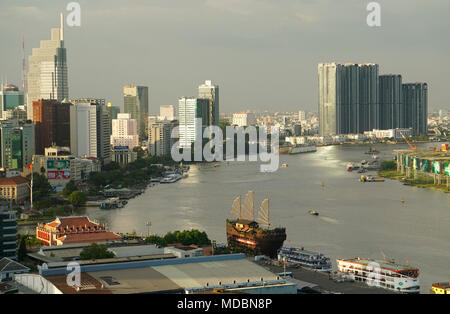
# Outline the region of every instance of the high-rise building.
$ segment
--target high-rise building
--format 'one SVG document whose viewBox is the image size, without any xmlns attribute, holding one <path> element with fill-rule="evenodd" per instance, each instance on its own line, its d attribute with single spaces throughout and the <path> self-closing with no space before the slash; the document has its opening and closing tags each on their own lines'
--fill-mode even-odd
<svg viewBox="0 0 450 314">
<path fill-rule="evenodd" d="M 32 124 L 19 122 L 16 120 L 11 121 L 5 121 L 0 124 L 0 168 L 7 169 L 18 169 L 20 172 L 32 163 L 32 157 L 34 154 L 34 128 Z"/>
<path fill-rule="evenodd" d="M 210 107 L 210 102 L 208 99 L 192 98 L 194 97 L 189 98 L 183 97 L 179 99 L 179 106 L 178 110 L 179 120 L 179 142 L 180 148 L 190 148 L 192 143 L 195 141 L 197 134 L 199 137 L 203 137 L 203 131 L 205 127 L 210 125 L 210 115 L 209 111 Z M 195 123 L 198 118 L 202 120 L 201 127 Z"/>
<path fill-rule="evenodd" d="M 306 119 L 306 112 L 304 110 L 300 110 L 298 114 L 299 115 L 298 119 L 300 120 L 298 121 L 305 121 Z"/>
<path fill-rule="evenodd" d="M 44 154 L 45 148 L 50 147 L 55 145 L 60 146 L 70 146 L 70 116 L 69 112 L 71 104 L 67 102 L 62 103 L 56 100 L 47 100 L 41 99 L 41 100 L 33 102 L 33 118 L 35 138 L 35 153 L 39 155 Z"/>
<path fill-rule="evenodd" d="M 117 114 L 117 119 L 112 119 L 112 126 L 111 143 L 112 147 L 126 147 L 131 150 L 139 145 L 139 137 L 137 133 L 137 122 L 135 119 L 131 119 L 129 113 Z"/>
<path fill-rule="evenodd" d="M 17 259 L 17 249 L 18 245 L 17 228 L 17 211 L 10 209 L 7 204 L 0 204 L 0 259 L 4 257 L 8 257 L 13 259 Z"/>
<path fill-rule="evenodd" d="M 405 116 L 402 92 L 402 76 L 397 74 L 391 74 L 387 75 L 379 75 L 379 83 L 380 89 L 379 93 L 380 113 L 379 112 L 380 120 L 380 129 L 385 130 L 405 127 Z"/>
<path fill-rule="evenodd" d="M 160 112 L 159 119 L 164 120 L 169 120 L 169 121 L 177 119 L 176 118 L 176 114 L 174 106 L 170 105 L 166 105 L 164 106 L 160 106 Z"/>
<path fill-rule="evenodd" d="M 322 63 L 318 65 L 319 83 L 319 132 L 321 136 L 326 136 L 340 134 L 351 134 L 360 133 L 378 127 L 379 121 L 379 96 L 378 65 L 372 63 L 358 64 L 348 63 L 344 64 L 334 63 Z"/>
<path fill-rule="evenodd" d="M 198 87 L 198 98 L 203 99 L 209 99 L 209 117 L 210 125 L 219 125 L 219 85 L 213 85 L 211 80 L 207 80 Z"/>
<path fill-rule="evenodd" d="M 27 84 L 28 88 L 27 93 L 27 111 L 28 119 L 33 119 L 33 102 L 42 99 L 54 99 L 60 101 L 69 97 L 68 76 L 66 49 L 64 46 L 64 27 L 63 15 L 61 13 L 60 28 L 51 29 L 51 40 L 41 40 L 39 48 L 33 48 L 32 54 L 29 58 L 29 67 Z"/>
<path fill-rule="evenodd" d="M 20 91 L 18 87 L 11 84 L 3 86 L 0 90 L 0 118 L 3 118 L 5 112 L 10 112 L 25 105 L 24 99 L 24 95 L 23 91 Z"/>
<path fill-rule="evenodd" d="M 148 87 L 144 86 L 125 86 L 123 91 L 124 95 L 124 112 L 131 114 L 131 119 L 135 119 L 138 123 L 138 133 L 141 140 L 146 137 L 146 130 L 147 120 L 149 112 L 148 97 Z"/>
<path fill-rule="evenodd" d="M 407 83 L 402 85 L 402 95 L 404 104 L 405 112 L 405 128 L 413 128 L 413 135 L 426 135 L 428 130 L 427 126 L 428 112 L 428 87 L 427 83 Z"/>
<path fill-rule="evenodd" d="M 84 157 L 94 157 L 100 160 L 103 164 L 108 164 L 111 160 L 110 137 L 110 124 L 109 115 L 105 105 L 96 103 L 77 103 L 70 107 L 70 146 L 72 155 Z"/>
<path fill-rule="evenodd" d="M 106 105 L 109 115 L 111 128 L 110 133 L 112 132 L 112 119 L 117 119 L 117 116 L 120 112 L 120 107 L 116 106 L 113 106 L 110 102 Z"/>
<path fill-rule="evenodd" d="M 159 156 L 170 155 L 172 147 L 177 140 L 175 138 L 171 138 L 172 130 L 178 125 L 178 121 L 174 120 L 158 120 L 156 121 L 149 116 L 148 131 L 148 151 L 151 156 Z"/>
</svg>

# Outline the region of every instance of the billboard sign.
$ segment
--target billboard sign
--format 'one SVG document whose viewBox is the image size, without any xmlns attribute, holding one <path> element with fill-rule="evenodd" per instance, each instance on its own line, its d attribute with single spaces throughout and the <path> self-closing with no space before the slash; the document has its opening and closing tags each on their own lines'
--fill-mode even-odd
<svg viewBox="0 0 450 314">
<path fill-rule="evenodd" d="M 66 180 L 70 179 L 71 175 L 70 174 L 70 170 L 50 170 L 52 171 L 47 171 L 47 178 L 50 180 Z"/>
<path fill-rule="evenodd" d="M 47 169 L 66 169 L 70 168 L 70 161 L 68 160 L 47 160 Z"/>
</svg>

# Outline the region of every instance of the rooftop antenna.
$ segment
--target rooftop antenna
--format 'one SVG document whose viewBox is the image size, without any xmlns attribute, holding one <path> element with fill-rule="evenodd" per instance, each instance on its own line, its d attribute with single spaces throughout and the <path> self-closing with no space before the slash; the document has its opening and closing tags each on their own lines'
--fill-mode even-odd
<svg viewBox="0 0 450 314">
<path fill-rule="evenodd" d="M 60 16 L 60 40 L 63 41 L 64 39 L 64 15 L 61 11 Z"/>
</svg>

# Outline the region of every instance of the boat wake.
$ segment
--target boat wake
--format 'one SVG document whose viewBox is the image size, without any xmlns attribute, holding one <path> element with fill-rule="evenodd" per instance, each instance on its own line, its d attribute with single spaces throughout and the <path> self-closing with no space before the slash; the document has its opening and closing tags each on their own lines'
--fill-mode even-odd
<svg viewBox="0 0 450 314">
<path fill-rule="evenodd" d="M 338 224 L 339 222 L 338 220 L 330 217 L 319 216 L 318 218 L 326 222 L 333 224 Z"/>
</svg>

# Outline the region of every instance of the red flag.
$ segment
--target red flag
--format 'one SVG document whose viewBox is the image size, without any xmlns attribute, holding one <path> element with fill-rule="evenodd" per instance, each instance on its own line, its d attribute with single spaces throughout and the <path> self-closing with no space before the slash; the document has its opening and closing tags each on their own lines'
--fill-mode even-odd
<svg viewBox="0 0 450 314">
<path fill-rule="evenodd" d="M 28 164 L 28 169 L 32 169 L 32 164 L 30 164 L 29 166 Z"/>
</svg>

